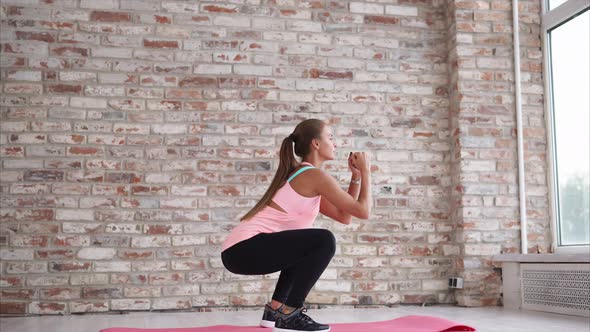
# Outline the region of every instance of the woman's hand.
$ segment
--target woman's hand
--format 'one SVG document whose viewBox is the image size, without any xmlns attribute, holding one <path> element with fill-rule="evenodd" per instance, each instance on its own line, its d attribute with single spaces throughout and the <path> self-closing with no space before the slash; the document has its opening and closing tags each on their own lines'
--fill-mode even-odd
<svg viewBox="0 0 590 332">
<path fill-rule="evenodd" d="M 361 173 L 370 172 L 370 158 L 366 152 L 356 152 L 351 154 L 349 157 L 349 162 L 352 157 L 352 166 L 361 172 Z"/>
<path fill-rule="evenodd" d="M 353 152 L 350 152 L 348 159 L 348 166 L 350 170 L 352 173 L 353 178 L 357 179 L 359 178 L 361 174 L 360 170 L 356 167 L 353 161 L 353 156 L 354 156 Z"/>
</svg>

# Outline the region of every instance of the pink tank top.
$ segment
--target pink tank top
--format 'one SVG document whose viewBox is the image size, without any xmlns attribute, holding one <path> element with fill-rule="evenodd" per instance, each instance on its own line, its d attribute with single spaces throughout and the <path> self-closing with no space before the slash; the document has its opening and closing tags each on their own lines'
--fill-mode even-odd
<svg viewBox="0 0 590 332">
<path fill-rule="evenodd" d="M 272 200 L 283 209 L 286 213 L 278 210 L 269 206 L 265 207 L 261 210 L 249 220 L 242 222 L 232 230 L 222 245 L 222 251 L 223 251 L 240 242 L 248 239 L 260 233 L 271 233 L 289 230 L 310 228 L 318 215 L 320 207 L 321 196 L 306 197 L 299 194 L 290 186 L 290 181 L 304 169 L 300 169 L 276 192 Z M 312 165 L 304 162 L 300 164 Z"/>
</svg>

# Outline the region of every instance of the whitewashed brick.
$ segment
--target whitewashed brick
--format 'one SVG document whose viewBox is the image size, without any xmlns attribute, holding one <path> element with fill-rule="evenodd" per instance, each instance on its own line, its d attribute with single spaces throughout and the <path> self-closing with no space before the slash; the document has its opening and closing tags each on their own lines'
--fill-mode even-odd
<svg viewBox="0 0 590 332">
<path fill-rule="evenodd" d="M 96 81 L 97 79 L 97 74 L 93 72 L 59 72 L 59 77 L 61 81 L 73 81 L 77 82 L 84 81 Z"/>
<path fill-rule="evenodd" d="M 314 100 L 313 99 L 314 95 L 312 93 L 290 92 L 288 91 L 284 91 L 280 93 L 279 98 L 282 101 L 306 102 L 310 102 Z"/>
<path fill-rule="evenodd" d="M 417 16 L 418 14 L 418 8 L 416 7 L 398 6 L 392 5 L 388 5 L 386 6 L 385 7 L 385 13 L 388 15 L 409 16 Z"/>
<path fill-rule="evenodd" d="M 332 81 L 326 80 L 297 80 L 296 83 L 296 89 L 299 90 L 320 90 L 318 91 L 333 90 L 334 88 L 334 84 Z"/>
<path fill-rule="evenodd" d="M 287 29 L 290 30 L 304 32 L 322 32 L 322 24 L 318 22 L 302 21 L 287 21 L 286 26 Z"/>
<path fill-rule="evenodd" d="M 70 106 L 74 107 L 83 108 L 106 108 L 108 102 L 104 99 L 89 98 L 81 97 L 72 97 L 70 101 Z"/>
<path fill-rule="evenodd" d="M 92 54 L 94 57 L 117 58 L 131 58 L 133 53 L 133 49 L 129 48 L 113 47 L 92 47 Z"/>
<path fill-rule="evenodd" d="M 152 125 L 152 132 L 155 134 L 182 134 L 186 133 L 187 129 L 186 125 L 182 124 L 163 124 L 161 125 Z"/>
<path fill-rule="evenodd" d="M 90 221 L 94 220 L 94 210 L 70 209 L 56 209 L 56 220 L 73 221 Z"/>
<path fill-rule="evenodd" d="M 213 25 L 224 26 L 242 28 L 246 28 L 250 27 L 250 19 L 249 17 L 239 16 L 216 16 L 213 20 Z"/>
<path fill-rule="evenodd" d="M 73 285 L 101 285 L 108 284 L 109 280 L 109 274 L 88 274 L 90 275 L 82 274 L 75 274 L 70 277 L 70 283 Z"/>
<path fill-rule="evenodd" d="M 172 237 L 172 245 L 175 246 L 200 245 L 202 245 L 207 243 L 207 237 L 205 236 L 191 236 L 187 235 L 185 236 L 176 236 Z"/>
<path fill-rule="evenodd" d="M 242 75 L 249 75 L 262 76 L 271 75 L 272 73 L 272 67 L 270 66 L 248 65 L 243 65 L 235 64 L 237 65 L 233 65 L 233 71 L 235 74 Z"/>
<path fill-rule="evenodd" d="M 200 64 L 196 66 L 195 65 L 194 73 L 197 74 L 205 74 L 216 75 L 231 74 L 232 70 L 232 65 L 212 64 Z"/>
<path fill-rule="evenodd" d="M 8 80 L 30 81 L 41 81 L 41 74 L 43 74 L 39 71 L 26 71 L 20 70 L 18 71 L 11 71 L 7 73 L 6 78 Z"/>
<path fill-rule="evenodd" d="M 352 289 L 352 282 L 348 281 L 334 281 L 320 280 L 315 283 L 314 289 L 318 291 L 341 292 L 350 292 Z"/>
<path fill-rule="evenodd" d="M 151 306 L 151 301 L 148 299 L 111 299 L 111 309 L 114 310 L 149 310 Z"/>
<path fill-rule="evenodd" d="M 353 13 L 374 14 L 382 14 L 384 13 L 384 9 L 383 5 L 373 3 L 351 2 L 350 5 L 350 11 Z"/>
<path fill-rule="evenodd" d="M 116 254 L 116 250 L 112 248 L 81 248 L 77 254 L 77 258 L 82 259 L 96 260 L 105 259 L 110 259 L 114 258 Z"/>
<path fill-rule="evenodd" d="M 355 69 L 359 69 L 364 67 L 364 62 L 360 60 L 343 58 L 329 58 L 328 61 L 328 66 L 331 67 L 338 68 Z"/>
<path fill-rule="evenodd" d="M 2 248 L 4 249 L 0 249 L 0 259 L 4 261 L 19 260 L 17 261 L 28 260 L 33 260 L 34 250 L 32 249 L 10 249 Z"/>
<path fill-rule="evenodd" d="M 97 1 L 89 0 L 81 0 L 80 4 L 80 8 L 99 9 L 118 9 L 119 4 L 118 0 L 106 0 L 98 2 Z"/>
<path fill-rule="evenodd" d="M 97 272 L 127 272 L 131 271 L 131 262 L 117 261 L 112 261 L 110 262 L 94 262 L 93 265 L 93 270 Z"/>
<path fill-rule="evenodd" d="M 501 246 L 497 244 L 466 244 L 465 247 L 465 254 L 471 256 L 476 256 L 483 255 L 487 256 L 496 255 L 500 254 L 501 250 Z"/>
<path fill-rule="evenodd" d="M 140 248 L 161 247 L 165 247 L 170 245 L 170 237 L 166 236 L 144 236 L 140 237 L 136 237 L 132 238 L 132 242 L 131 244 L 132 248 Z"/>
</svg>

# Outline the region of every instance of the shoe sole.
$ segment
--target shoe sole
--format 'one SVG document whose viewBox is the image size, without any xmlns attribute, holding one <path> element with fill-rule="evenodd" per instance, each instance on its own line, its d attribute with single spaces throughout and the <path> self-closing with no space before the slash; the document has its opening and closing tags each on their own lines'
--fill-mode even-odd
<svg viewBox="0 0 590 332">
<path fill-rule="evenodd" d="M 311 331 L 299 330 L 289 329 L 285 329 L 274 327 L 273 330 L 273 332 L 313 332 Z M 318 330 L 314 332 L 329 332 L 331 328 L 330 327 L 328 329 L 322 330 Z"/>
<path fill-rule="evenodd" d="M 269 328 L 273 328 L 275 326 L 275 322 L 273 321 L 261 320 L 260 325 L 262 327 Z"/>
</svg>

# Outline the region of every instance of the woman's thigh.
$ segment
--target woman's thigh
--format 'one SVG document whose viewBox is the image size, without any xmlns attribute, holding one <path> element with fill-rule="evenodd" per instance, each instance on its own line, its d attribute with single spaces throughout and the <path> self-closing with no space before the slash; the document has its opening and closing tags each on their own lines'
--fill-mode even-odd
<svg viewBox="0 0 590 332">
<path fill-rule="evenodd" d="M 241 242 L 225 250 L 222 254 L 223 265 L 231 272 L 238 274 L 254 275 L 267 274 L 276 272 L 298 263 L 308 255 L 313 253 L 316 249 L 324 246 L 335 247 L 335 240 L 333 235 L 330 231 L 323 229 L 302 229 L 298 230 L 291 230 L 273 233 L 262 233 Z"/>
</svg>

